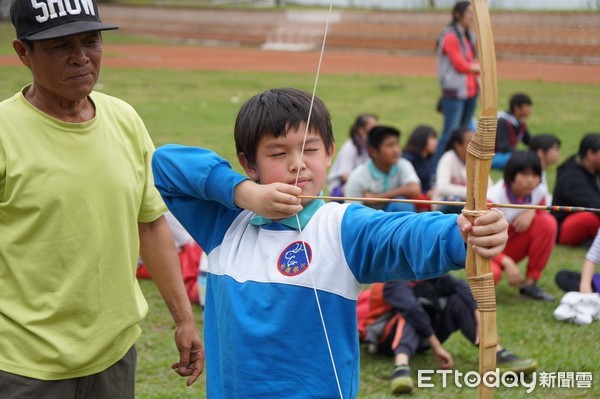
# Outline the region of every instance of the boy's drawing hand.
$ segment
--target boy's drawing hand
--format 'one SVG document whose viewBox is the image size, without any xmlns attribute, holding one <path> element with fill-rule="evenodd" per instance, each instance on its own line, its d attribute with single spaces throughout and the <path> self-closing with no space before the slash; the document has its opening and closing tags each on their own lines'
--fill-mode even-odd
<svg viewBox="0 0 600 399">
<path fill-rule="evenodd" d="M 234 191 L 234 201 L 236 205 L 242 208 L 253 212 L 266 218 L 276 220 L 291 217 L 300 212 L 303 208 L 300 200 L 297 196 L 302 194 L 302 189 L 296 186 L 283 183 L 273 183 L 265 185 L 260 184 L 247 180 L 237 185 Z"/>
<path fill-rule="evenodd" d="M 457 223 L 462 235 L 466 243 L 472 246 L 474 252 L 479 255 L 490 259 L 500 254 L 503 250 L 506 244 L 508 237 L 508 224 L 502 212 L 497 209 L 491 209 L 490 211 L 476 219 L 473 225 L 467 218 L 462 215 L 458 216 Z"/>
</svg>

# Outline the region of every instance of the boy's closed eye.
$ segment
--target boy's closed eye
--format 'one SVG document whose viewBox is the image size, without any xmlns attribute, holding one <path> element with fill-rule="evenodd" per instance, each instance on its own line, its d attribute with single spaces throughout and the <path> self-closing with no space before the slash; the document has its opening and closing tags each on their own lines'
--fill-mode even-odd
<svg viewBox="0 0 600 399">
<path fill-rule="evenodd" d="M 277 153 L 269 154 L 268 157 L 276 158 L 278 157 L 282 157 L 286 155 L 286 153 L 284 152 L 279 152 Z"/>
</svg>

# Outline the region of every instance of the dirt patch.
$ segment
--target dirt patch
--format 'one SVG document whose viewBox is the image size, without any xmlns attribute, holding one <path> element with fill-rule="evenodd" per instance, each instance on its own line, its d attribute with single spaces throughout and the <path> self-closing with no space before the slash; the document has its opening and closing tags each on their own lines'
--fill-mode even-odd
<svg viewBox="0 0 600 399">
<path fill-rule="evenodd" d="M 103 62 L 103 66 L 116 67 L 162 68 L 182 70 L 212 70 L 316 73 L 319 55 L 317 51 L 296 52 L 270 51 L 256 49 L 183 46 L 125 45 L 105 45 L 106 56 Z M 436 76 L 437 66 L 435 57 L 405 56 L 398 56 L 360 51 L 345 52 L 325 50 L 321 73 L 344 74 L 367 74 L 399 76 Z M 527 80 L 538 80 L 551 82 L 570 83 L 600 84 L 600 65 L 581 65 L 499 60 L 497 65 L 498 77 L 504 79 Z M 0 64 L 5 60 L 0 57 Z"/>
</svg>

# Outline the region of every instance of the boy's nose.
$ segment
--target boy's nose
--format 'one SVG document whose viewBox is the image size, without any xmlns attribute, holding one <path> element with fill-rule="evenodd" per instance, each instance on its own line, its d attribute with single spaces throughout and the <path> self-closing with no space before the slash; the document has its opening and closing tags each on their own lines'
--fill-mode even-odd
<svg viewBox="0 0 600 399">
<path fill-rule="evenodd" d="M 300 170 L 304 170 L 306 167 L 306 165 L 303 159 L 304 158 L 299 157 L 295 159 L 293 159 L 291 160 L 290 165 L 290 169 L 293 171 L 297 171 L 300 166 Z"/>
</svg>

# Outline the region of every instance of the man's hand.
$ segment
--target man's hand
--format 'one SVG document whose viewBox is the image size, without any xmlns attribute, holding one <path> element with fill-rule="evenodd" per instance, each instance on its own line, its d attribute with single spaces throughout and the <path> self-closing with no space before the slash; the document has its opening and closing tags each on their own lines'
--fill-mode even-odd
<svg viewBox="0 0 600 399">
<path fill-rule="evenodd" d="M 193 321 L 176 326 L 175 331 L 175 340 L 179 352 L 180 358 L 178 362 L 172 364 L 172 369 L 178 374 L 183 377 L 188 377 L 185 385 L 189 386 L 193 384 L 203 372 L 205 356 L 204 350 Z"/>
<path fill-rule="evenodd" d="M 472 246 L 473 251 L 480 256 L 491 259 L 502 252 L 506 244 L 508 237 L 508 224 L 502 212 L 496 209 L 491 209 L 490 211 L 477 218 L 473 225 L 468 219 L 462 215 L 458 217 L 457 222 L 463 238 L 467 244 Z"/>
<path fill-rule="evenodd" d="M 302 194 L 302 189 L 296 186 L 283 183 L 275 183 L 264 185 L 247 180 L 237 185 L 234 191 L 234 203 L 241 208 L 251 211 L 266 218 L 276 220 L 288 218 L 293 216 L 300 212 L 303 208 L 300 200 L 297 196 Z"/>
</svg>

